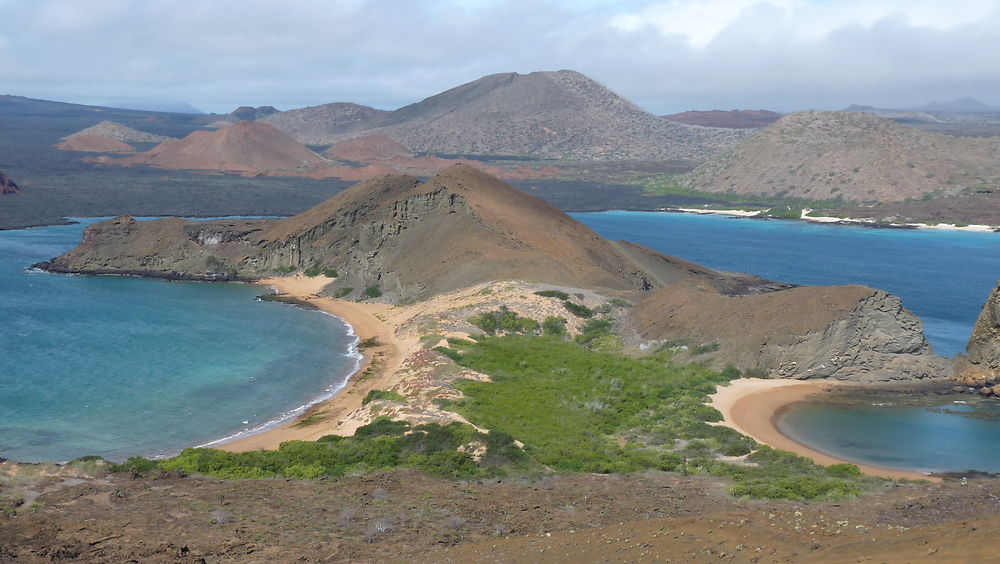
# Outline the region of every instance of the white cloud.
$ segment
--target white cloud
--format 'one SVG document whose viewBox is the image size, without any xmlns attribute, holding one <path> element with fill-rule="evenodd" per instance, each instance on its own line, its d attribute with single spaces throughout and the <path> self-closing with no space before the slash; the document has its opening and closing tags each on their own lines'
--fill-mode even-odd
<svg viewBox="0 0 1000 564">
<path fill-rule="evenodd" d="M 971 0 L 945 3 L 928 0 L 629 0 L 618 2 L 558 0 L 438 0 L 430 3 L 399 0 L 217 0 L 210 2 L 103 0 L 0 0 L 0 70 L 4 92 L 42 98 L 94 103 L 125 99 L 182 102 L 220 113 L 244 104 L 296 107 L 344 100 L 393 109 L 487 74 L 568 68 L 582 71 L 653 112 L 753 106 L 786 110 L 807 107 L 842 107 L 853 102 L 898 106 L 969 95 L 1000 105 L 1000 68 L 993 59 L 1000 50 L 1000 0 Z"/>
<path fill-rule="evenodd" d="M 621 13 L 611 18 L 610 25 L 621 31 L 632 32 L 648 27 L 658 30 L 661 34 L 683 36 L 691 47 L 700 49 L 706 47 L 725 31 L 745 26 L 755 12 L 772 14 L 772 28 L 784 35 L 808 41 L 821 40 L 836 30 L 855 26 L 868 28 L 883 20 L 896 20 L 910 27 L 941 31 L 949 31 L 963 25 L 976 24 L 996 8 L 996 2 L 989 0 L 966 0 L 958 2 L 942 2 L 933 0 L 702 0 L 669 0 L 651 4 L 638 11 Z"/>
</svg>

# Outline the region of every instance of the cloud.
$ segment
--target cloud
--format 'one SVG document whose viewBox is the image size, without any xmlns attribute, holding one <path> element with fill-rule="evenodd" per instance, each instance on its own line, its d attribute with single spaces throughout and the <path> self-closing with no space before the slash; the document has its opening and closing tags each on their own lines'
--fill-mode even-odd
<svg viewBox="0 0 1000 564">
<path fill-rule="evenodd" d="M 896 106 L 971 95 L 996 104 L 1000 72 L 991 55 L 1000 51 L 1000 1 L 974 0 L 946 4 L 928 0 L 710 0 L 692 1 L 448 0 L 416 2 L 397 0 L 300 0 L 282 3 L 260 0 L 198 2 L 105 0 L 0 0 L 5 22 L 0 34 L 0 70 L 7 93 L 87 103 L 121 100 L 186 102 L 210 111 L 225 112 L 243 104 L 295 107 L 344 100 L 393 109 L 490 73 L 570 68 L 584 72 L 651 111 L 662 113 L 693 108 L 763 107 L 786 110 L 810 107 L 841 107 L 853 102 Z"/>
</svg>

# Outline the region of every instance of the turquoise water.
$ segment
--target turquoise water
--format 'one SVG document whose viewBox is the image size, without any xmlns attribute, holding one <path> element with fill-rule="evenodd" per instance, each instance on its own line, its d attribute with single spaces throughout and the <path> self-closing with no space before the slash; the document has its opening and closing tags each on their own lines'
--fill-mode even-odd
<svg viewBox="0 0 1000 564">
<path fill-rule="evenodd" d="M 778 421 L 778 428 L 788 437 L 843 459 L 885 467 L 933 472 L 974 470 L 1000 472 L 1000 451 L 995 447 L 1000 439 L 1000 401 L 969 398 L 965 400 L 950 399 L 938 406 L 906 405 L 888 405 L 844 406 L 803 403 L 793 405 Z"/>
<path fill-rule="evenodd" d="M 576 218 L 610 239 L 625 239 L 717 269 L 750 273 L 773 280 L 810 285 L 861 284 L 886 290 L 902 298 L 904 305 L 924 320 L 926 335 L 937 353 L 950 356 L 963 351 L 977 316 L 1000 275 L 1000 234 L 951 231 L 879 229 L 817 224 L 798 221 L 760 220 L 712 215 L 614 211 L 610 212 L 572 214 Z"/>
<path fill-rule="evenodd" d="M 256 429 L 297 412 L 303 406 L 338 389 L 356 366 L 355 338 L 346 325 L 335 317 L 271 302 L 254 301 L 262 288 L 243 284 L 185 283 L 130 278 L 66 276 L 27 270 L 28 265 L 56 256 L 79 243 L 84 224 L 0 232 L 0 381 L 0 457 L 23 461 L 66 460 L 90 453 L 117 460 L 134 455 L 157 456 Z"/>
<path fill-rule="evenodd" d="M 803 284 L 866 284 L 900 296 L 907 307 L 923 319 L 927 336 L 937 353 L 949 356 L 963 352 L 979 311 L 1000 275 L 1000 234 L 928 230 L 894 230 L 814 224 L 795 221 L 767 221 L 707 215 L 621 211 L 573 215 L 606 237 L 635 241 L 655 249 L 719 269 L 748 272 L 770 279 Z M 1000 400 L 982 400 L 962 396 L 926 397 L 921 405 L 877 405 L 859 400 L 845 405 L 799 403 L 782 416 L 777 425 L 790 437 L 813 448 L 852 461 L 894 468 L 936 471 L 978 470 L 1000 472 L 1000 421 Z"/>
</svg>

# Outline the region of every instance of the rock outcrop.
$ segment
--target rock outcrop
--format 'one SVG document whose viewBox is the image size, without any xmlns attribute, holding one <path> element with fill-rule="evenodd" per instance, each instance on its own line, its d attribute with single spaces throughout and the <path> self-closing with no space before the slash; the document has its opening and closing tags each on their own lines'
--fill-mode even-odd
<svg viewBox="0 0 1000 564">
<path fill-rule="evenodd" d="M 254 121 L 267 116 L 278 112 L 278 110 L 272 106 L 260 106 L 256 107 L 246 106 L 242 106 L 229 113 L 236 121 Z"/>
<path fill-rule="evenodd" d="M 1000 281 L 997 287 L 990 294 L 978 318 L 967 346 L 965 358 L 957 359 L 953 379 L 963 385 L 977 389 L 981 394 L 1000 396 Z"/>
<path fill-rule="evenodd" d="M 805 379 L 818 378 L 858 381 L 875 381 L 946 377 L 947 361 L 934 354 L 924 336 L 921 320 L 903 307 L 898 297 L 863 286 L 802 287 L 755 295 L 725 296 L 712 289 L 687 282 L 667 287 L 654 293 L 637 304 L 632 314 L 639 335 L 643 340 L 685 341 L 689 348 L 686 356 L 692 359 L 712 358 L 716 365 L 731 363 L 740 368 L 776 377 Z"/>
<path fill-rule="evenodd" d="M 328 289 L 329 293 L 355 295 L 376 284 L 389 300 L 420 299 L 487 280 L 519 279 L 622 291 L 643 291 L 690 278 L 727 294 L 752 291 L 768 283 L 754 276 L 718 272 L 632 244 L 613 244 L 548 203 L 466 165 L 457 164 L 423 182 L 409 176 L 392 176 L 364 182 L 297 216 L 281 220 L 233 220 L 191 223 L 177 219 L 141 222 L 125 216 L 96 224 L 88 229 L 80 246 L 45 265 L 52 271 L 103 274 L 134 274 L 172 278 L 207 279 L 254 279 L 274 275 L 276 269 L 299 269 L 317 265 L 338 270 L 340 277 Z"/>
<path fill-rule="evenodd" d="M 21 191 L 15 183 L 2 171 L 0 171 L 0 196 L 12 195 L 20 193 Z"/>
</svg>

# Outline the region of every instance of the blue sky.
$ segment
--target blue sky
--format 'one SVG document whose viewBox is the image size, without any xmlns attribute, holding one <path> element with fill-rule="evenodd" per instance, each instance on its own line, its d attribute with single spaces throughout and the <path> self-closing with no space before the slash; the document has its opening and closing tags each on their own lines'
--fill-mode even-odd
<svg viewBox="0 0 1000 564">
<path fill-rule="evenodd" d="M 1000 0 L 668 0 L 664 1 L 472 0 L 429 1 L 369 0 L 217 0 L 203 3 L 174 0 L 0 0 L 0 93 L 83 103 L 140 106 L 183 101 L 206 111 L 227 112 L 240 105 L 273 105 L 282 109 L 346 100 L 391 110 L 484 75 L 498 72 L 571 69 L 585 73 L 650 111 L 661 114 L 692 109 L 766 108 L 782 111 L 811 108 L 838 109 L 856 103 L 898 108 L 969 96 L 1000 106 Z"/>
</svg>

